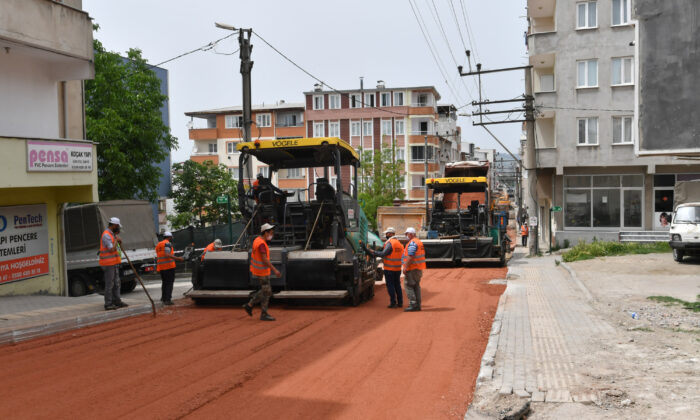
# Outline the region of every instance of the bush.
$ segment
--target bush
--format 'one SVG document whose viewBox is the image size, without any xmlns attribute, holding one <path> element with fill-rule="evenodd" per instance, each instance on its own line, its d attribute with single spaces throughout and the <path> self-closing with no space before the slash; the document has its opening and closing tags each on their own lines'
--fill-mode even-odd
<svg viewBox="0 0 700 420">
<path fill-rule="evenodd" d="M 598 241 L 589 244 L 584 242 L 579 243 L 562 255 L 563 262 L 569 262 L 592 259 L 597 257 L 608 256 L 615 256 L 633 254 L 644 254 L 666 252 L 670 252 L 671 248 L 667 242 L 645 243 L 626 243 Z"/>
</svg>

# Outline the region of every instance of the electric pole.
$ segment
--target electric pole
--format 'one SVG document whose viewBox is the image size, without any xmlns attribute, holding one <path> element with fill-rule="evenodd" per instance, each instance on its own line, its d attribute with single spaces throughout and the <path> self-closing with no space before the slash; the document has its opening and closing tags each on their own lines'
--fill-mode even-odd
<svg viewBox="0 0 700 420">
<path fill-rule="evenodd" d="M 244 135 L 244 142 L 251 142 L 251 71 L 254 63 L 250 59 L 252 48 L 250 41 L 252 29 L 239 29 L 239 54 L 241 62 L 240 67 L 240 72 L 242 76 L 243 115 Z"/>
</svg>

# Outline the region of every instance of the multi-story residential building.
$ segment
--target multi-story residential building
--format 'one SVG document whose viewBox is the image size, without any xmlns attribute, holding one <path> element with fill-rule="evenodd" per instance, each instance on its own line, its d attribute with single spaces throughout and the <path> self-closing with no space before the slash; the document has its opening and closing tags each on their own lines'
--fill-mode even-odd
<svg viewBox="0 0 700 420">
<path fill-rule="evenodd" d="M 236 144 L 243 141 L 243 127 L 242 106 L 189 112 L 184 114 L 192 118 L 192 126 L 189 131 L 189 136 L 194 142 L 191 160 L 199 162 L 210 161 L 216 164 L 220 163 L 226 166 L 234 179 L 239 179 L 239 154 L 236 150 Z M 304 114 L 304 105 L 300 103 L 287 103 L 281 100 L 278 104 L 252 106 L 251 140 L 262 140 L 300 138 L 305 137 Z M 308 174 L 306 170 L 290 169 L 280 171 L 272 180 L 282 189 L 297 192 L 296 199 L 305 200 L 308 183 Z M 249 169 L 244 172 L 243 182 L 248 183 L 252 182 L 259 172 L 269 176 L 269 167 L 254 160 Z M 195 127 L 195 118 L 202 123 L 202 127 Z"/>
<path fill-rule="evenodd" d="M 311 137 L 339 137 L 357 149 L 373 151 L 396 147 L 396 159 L 405 161 L 404 177 L 400 187 L 405 189 L 407 199 L 423 199 L 424 195 L 426 155 L 428 160 L 428 177 L 435 177 L 443 172 L 445 163 L 459 159 L 460 131 L 456 124 L 456 108 L 450 105 L 437 105 L 440 95 L 433 86 L 400 87 L 392 88 L 386 87 L 383 81 L 379 81 L 376 88 L 335 91 L 325 90 L 318 84 L 313 91 L 304 92 L 306 99 L 306 136 Z M 349 180 L 354 173 L 343 174 L 343 179 Z"/>
<path fill-rule="evenodd" d="M 61 2 L 46 0 L 0 1 L 0 126 L 0 295 L 45 294 L 58 295 L 67 294 L 67 285 L 62 210 L 66 203 L 98 201 L 96 145 L 85 139 L 83 80 L 94 78 L 92 22 L 79 0 L 65 0 Z"/>
<path fill-rule="evenodd" d="M 527 138 L 525 161 L 536 162 L 536 171 L 530 171 L 529 177 L 536 177 L 536 188 L 532 185 L 527 197 L 534 197 L 536 209 L 528 209 L 529 216 L 538 216 L 540 238 L 547 242 L 551 236 L 555 242 L 601 239 L 617 240 L 619 231 L 661 230 L 665 228 L 662 215 L 673 206 L 669 194 L 676 179 L 691 177 L 700 172 L 700 167 L 664 157 L 637 157 L 634 146 L 637 133 L 635 118 L 635 23 L 631 17 L 632 0 L 569 1 L 544 0 L 528 0 L 529 29 L 527 37 L 530 63 L 532 67 L 529 93 L 535 97 L 536 121 Z M 553 213 L 552 234 L 548 231 L 550 212 L 552 206 L 561 206 L 564 211 Z M 534 151 L 534 156 L 528 156 L 528 151 Z"/>
</svg>

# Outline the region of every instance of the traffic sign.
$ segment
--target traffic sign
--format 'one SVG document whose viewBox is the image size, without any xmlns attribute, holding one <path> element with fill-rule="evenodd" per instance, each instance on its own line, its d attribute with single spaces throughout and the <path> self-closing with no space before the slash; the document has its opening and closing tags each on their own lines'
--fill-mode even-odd
<svg viewBox="0 0 700 420">
<path fill-rule="evenodd" d="M 538 225 L 538 218 L 534 216 L 531 216 L 529 220 L 529 225 L 532 227 L 534 227 Z"/>
<path fill-rule="evenodd" d="M 226 195 L 219 195 L 221 196 L 217 196 L 216 200 L 217 204 L 227 204 L 228 202 L 228 196 Z"/>
<path fill-rule="evenodd" d="M 551 209 L 552 212 L 560 212 L 562 211 L 562 207 L 560 206 L 553 206 Z"/>
</svg>

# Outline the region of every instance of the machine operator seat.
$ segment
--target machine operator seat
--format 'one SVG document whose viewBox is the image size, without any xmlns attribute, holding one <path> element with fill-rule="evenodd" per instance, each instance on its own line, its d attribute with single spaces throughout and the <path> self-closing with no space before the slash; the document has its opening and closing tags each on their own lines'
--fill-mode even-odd
<svg viewBox="0 0 700 420">
<path fill-rule="evenodd" d="M 328 181 L 328 178 L 317 178 L 316 195 L 316 199 L 319 201 L 330 200 L 334 200 L 335 196 L 335 190 Z"/>
</svg>

